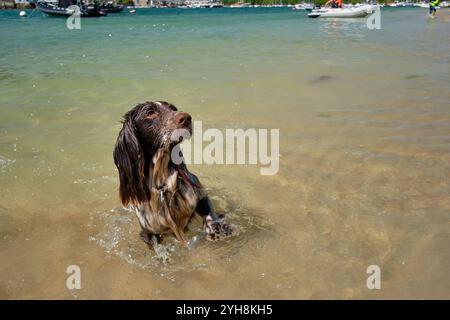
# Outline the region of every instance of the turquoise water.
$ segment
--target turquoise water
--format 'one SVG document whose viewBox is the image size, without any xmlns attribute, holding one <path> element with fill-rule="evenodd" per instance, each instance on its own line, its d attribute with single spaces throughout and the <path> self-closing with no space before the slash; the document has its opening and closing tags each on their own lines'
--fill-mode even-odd
<svg viewBox="0 0 450 320">
<path fill-rule="evenodd" d="M 450 140 L 450 11 L 441 10 L 437 19 L 428 21 L 426 9 L 382 9 L 381 30 L 367 30 L 364 19 L 348 20 L 307 19 L 306 14 L 286 8 L 215 9 L 143 9 L 100 18 L 82 19 L 81 30 L 67 30 L 64 18 L 47 17 L 38 12 L 20 19 L 17 10 L 0 10 L 0 271 L 0 298 L 405 298 L 449 297 L 448 277 Z M 239 236 L 218 244 L 203 243 L 190 252 L 169 241 L 173 263 L 163 264 L 139 241 L 137 221 L 121 208 L 117 197 L 118 179 L 112 160 L 112 149 L 120 127 L 119 118 L 136 103 L 148 100 L 168 100 L 204 123 L 204 127 L 229 128 L 280 128 L 280 173 L 269 177 L 260 175 L 258 166 L 218 166 L 197 165 L 190 167 L 210 189 L 218 210 L 228 212 L 231 221 L 241 229 Z M 70 291 L 65 287 L 66 267 L 78 263 L 83 273 L 82 291 Z M 380 264 L 383 276 L 382 290 L 376 292 L 366 289 L 366 269 L 369 264 Z M 201 227 L 197 220 L 193 233 Z"/>
</svg>

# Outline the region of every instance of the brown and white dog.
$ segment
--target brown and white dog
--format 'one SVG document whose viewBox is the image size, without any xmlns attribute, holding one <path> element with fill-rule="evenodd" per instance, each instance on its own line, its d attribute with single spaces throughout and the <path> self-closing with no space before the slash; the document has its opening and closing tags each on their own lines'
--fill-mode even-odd
<svg viewBox="0 0 450 320">
<path fill-rule="evenodd" d="M 123 126 L 118 136 L 114 150 L 114 161 L 119 171 L 121 203 L 126 207 L 130 206 L 134 209 L 142 229 L 141 238 L 148 244 L 153 246 L 162 240 L 162 236 L 166 234 L 173 234 L 182 244 L 187 245 L 188 240 L 184 232 L 196 211 L 203 218 L 207 239 L 213 240 L 230 235 L 232 231 L 231 227 L 223 222 L 223 217 L 215 213 L 211 202 L 197 177 L 188 171 L 185 163 L 175 164 L 171 158 L 172 149 L 181 141 L 172 141 L 173 133 L 177 130 L 186 130 L 192 135 L 192 119 L 188 113 L 179 111 L 174 105 L 161 101 L 147 102 L 139 104 L 124 115 Z"/>
</svg>

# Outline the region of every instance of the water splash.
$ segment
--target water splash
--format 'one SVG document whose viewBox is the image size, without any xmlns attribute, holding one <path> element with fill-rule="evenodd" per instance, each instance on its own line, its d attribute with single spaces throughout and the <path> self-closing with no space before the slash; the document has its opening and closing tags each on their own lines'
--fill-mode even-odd
<svg viewBox="0 0 450 320">
<path fill-rule="evenodd" d="M 260 234 L 266 235 L 274 233 L 269 223 L 239 207 L 238 201 L 227 196 L 221 196 L 211 195 L 212 200 L 217 212 L 226 213 L 226 220 L 235 230 L 232 236 L 216 242 L 207 241 L 204 232 L 201 217 L 195 217 L 189 226 L 187 235 L 190 239 L 187 248 L 183 246 L 172 236 L 166 236 L 161 243 L 149 249 L 139 237 L 140 228 L 132 212 L 123 208 L 116 208 L 106 212 L 98 212 L 90 218 L 95 221 L 93 233 L 89 240 L 94 241 L 108 253 L 116 256 L 140 268 L 159 275 L 173 281 L 176 272 L 208 269 L 212 259 L 225 260 L 233 259 L 248 242 L 257 239 Z"/>
</svg>

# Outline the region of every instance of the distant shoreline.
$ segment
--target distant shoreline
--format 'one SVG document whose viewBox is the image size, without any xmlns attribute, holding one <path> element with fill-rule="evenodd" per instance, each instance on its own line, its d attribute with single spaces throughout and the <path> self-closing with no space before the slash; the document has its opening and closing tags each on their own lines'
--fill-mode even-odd
<svg viewBox="0 0 450 320">
<path fill-rule="evenodd" d="M 245 3 L 249 5 L 244 8 L 263 7 L 292 7 L 296 4 L 305 3 L 313 3 L 317 5 L 323 5 L 327 0 L 304 1 L 292 0 L 287 0 L 281 1 L 282 3 L 278 0 L 254 0 L 250 1 L 234 0 L 224 0 L 222 2 L 225 8 L 229 8 L 232 5 Z M 34 9 L 36 5 L 28 3 L 15 3 L 15 1 L 10 1 L 0 0 L 0 9 Z M 134 6 L 130 5 L 131 0 L 128 2 L 123 0 L 121 1 L 117 1 L 117 3 L 123 4 L 129 7 L 133 7 L 137 9 L 160 8 L 183 8 L 180 0 L 180 6 Z M 428 1 L 423 0 L 415 1 L 401 1 L 385 0 L 376 1 L 380 4 L 391 4 L 395 2 L 406 3 L 410 4 L 417 3 L 423 3 Z M 365 3 L 365 0 L 353 0 L 349 1 L 345 1 L 346 4 L 352 4 Z M 199 9 L 198 7 L 193 9 Z"/>
<path fill-rule="evenodd" d="M 2 1 L 0 0 L 0 9 L 4 10 L 17 9 L 32 9 L 36 6 L 29 4 L 31 3 L 19 3 Z"/>
</svg>

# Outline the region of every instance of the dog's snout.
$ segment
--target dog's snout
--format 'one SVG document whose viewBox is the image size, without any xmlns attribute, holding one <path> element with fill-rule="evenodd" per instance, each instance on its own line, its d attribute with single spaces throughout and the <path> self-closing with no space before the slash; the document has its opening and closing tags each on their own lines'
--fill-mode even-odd
<svg viewBox="0 0 450 320">
<path fill-rule="evenodd" d="M 175 120 L 178 125 L 187 125 L 191 124 L 192 118 L 188 113 L 184 112 L 178 112 L 176 116 Z"/>
</svg>

